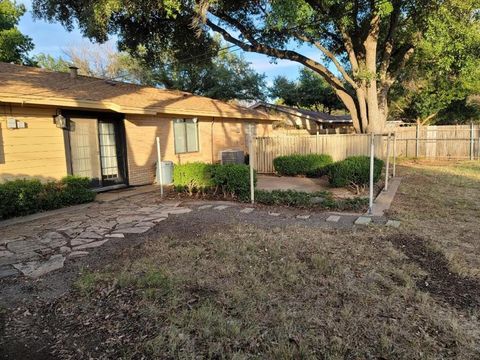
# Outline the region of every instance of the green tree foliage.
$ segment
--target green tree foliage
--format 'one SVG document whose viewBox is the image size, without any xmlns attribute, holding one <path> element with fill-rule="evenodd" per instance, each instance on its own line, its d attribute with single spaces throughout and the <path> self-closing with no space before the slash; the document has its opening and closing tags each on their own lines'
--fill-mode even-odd
<svg viewBox="0 0 480 360">
<path fill-rule="evenodd" d="M 0 61 L 5 62 L 12 62 L 22 64 L 31 64 L 31 61 L 28 57 L 28 52 L 32 50 L 34 46 L 31 38 L 22 34 L 17 27 L 20 19 L 24 14 L 26 10 L 24 5 L 19 5 L 12 1 L 8 0 L 0 0 Z"/>
<path fill-rule="evenodd" d="M 480 94 L 480 21 L 477 9 L 480 3 L 461 0 L 451 0 L 451 8 L 442 7 L 429 19 L 427 29 L 419 43 L 415 54 L 402 75 L 399 82 L 392 91 L 394 105 L 392 112 L 392 116 L 421 123 L 463 123 L 478 118 L 479 114 L 476 105 L 468 100 L 471 95 Z"/>
<path fill-rule="evenodd" d="M 301 108 L 313 109 L 317 111 L 322 111 L 330 113 L 334 110 L 344 109 L 344 106 L 329 84 L 318 74 L 304 67 L 300 72 L 298 81 L 291 81 L 283 76 L 279 76 L 274 79 L 273 85 L 270 89 L 270 97 L 277 98 L 284 104 L 289 106 L 293 106 Z"/>
<path fill-rule="evenodd" d="M 219 51 L 210 29 L 220 34 L 227 42 L 237 45 L 245 51 L 260 53 L 276 59 L 287 59 L 301 64 L 322 76 L 334 90 L 351 114 L 354 125 L 358 131 L 382 132 L 388 115 L 390 89 L 396 83 L 428 28 L 430 19 L 441 10 L 454 11 L 457 0 L 270 0 L 171 0 L 159 1 L 119 0 L 100 1 L 88 0 L 80 3 L 76 0 L 33 0 L 36 15 L 54 21 L 59 21 L 70 29 L 77 20 L 84 35 L 103 42 L 112 34 L 118 35 L 121 49 L 137 55 L 139 49 L 146 49 L 143 58 L 152 64 L 166 53 L 176 59 L 193 58 L 207 62 Z M 303 43 L 318 50 L 318 55 L 308 56 L 301 51 Z M 460 14 L 458 19 L 467 24 L 471 16 L 466 17 Z M 478 0 L 462 0 L 475 5 Z"/>
<path fill-rule="evenodd" d="M 64 51 L 66 59 L 61 57 L 55 58 L 49 55 L 43 54 L 37 55 L 36 59 L 38 66 L 52 70 L 67 72 L 69 66 L 73 64 L 79 68 L 79 73 L 83 75 L 121 80 L 129 82 L 185 91 L 222 100 L 257 100 L 265 98 L 265 76 L 254 71 L 243 57 L 227 49 L 221 51 L 208 62 L 180 62 L 166 55 L 162 57 L 161 62 L 154 64 L 145 61 L 143 57 L 134 57 L 126 52 L 120 52 L 112 48 L 110 44 L 97 45 L 91 44 L 82 44 L 84 45 L 69 48 Z"/>
</svg>

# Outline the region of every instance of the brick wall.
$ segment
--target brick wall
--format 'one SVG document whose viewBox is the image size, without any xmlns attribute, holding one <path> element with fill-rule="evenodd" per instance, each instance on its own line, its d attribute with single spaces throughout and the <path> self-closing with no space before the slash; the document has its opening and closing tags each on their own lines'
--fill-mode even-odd
<svg viewBox="0 0 480 360">
<path fill-rule="evenodd" d="M 128 163 L 129 181 L 130 185 L 140 185 L 153 183 L 155 175 L 155 165 L 157 157 L 155 138 L 160 136 L 162 160 L 170 160 L 176 163 L 184 163 L 198 161 L 211 163 L 219 161 L 219 152 L 226 149 L 241 149 L 246 150 L 245 136 L 246 132 L 246 121 L 225 119 L 199 118 L 198 124 L 199 138 L 199 152 L 183 154 L 175 154 L 173 127 L 173 118 L 149 116 L 130 116 L 126 117 L 125 123 Z M 256 124 L 256 136 L 267 136 L 272 130 L 271 124 Z"/>
</svg>

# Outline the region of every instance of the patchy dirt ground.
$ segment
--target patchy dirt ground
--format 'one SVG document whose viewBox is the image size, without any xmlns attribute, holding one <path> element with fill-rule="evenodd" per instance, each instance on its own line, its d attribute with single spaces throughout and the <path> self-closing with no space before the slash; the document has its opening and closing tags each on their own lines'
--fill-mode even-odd
<svg viewBox="0 0 480 360">
<path fill-rule="evenodd" d="M 68 265 L 65 272 L 55 273 L 39 280 L 0 285 L 11 293 L 10 301 L 0 313 L 0 356 L 6 359 L 92 359 L 263 358 L 279 359 L 302 358 L 358 358 L 409 359 L 442 358 L 469 359 L 480 358 L 480 289 L 478 267 L 478 206 L 474 200 L 480 193 L 480 166 L 462 163 L 437 170 L 439 165 L 408 163 L 398 170 L 405 177 L 390 215 L 402 221 L 401 229 L 390 229 L 380 226 L 354 228 L 347 226 L 332 228 L 316 218 L 301 222 L 295 219 L 296 211 L 288 210 L 283 217 L 271 217 L 266 212 L 241 215 L 236 211 L 196 211 L 164 221 L 148 233 L 103 247 L 92 257 Z"/>
</svg>

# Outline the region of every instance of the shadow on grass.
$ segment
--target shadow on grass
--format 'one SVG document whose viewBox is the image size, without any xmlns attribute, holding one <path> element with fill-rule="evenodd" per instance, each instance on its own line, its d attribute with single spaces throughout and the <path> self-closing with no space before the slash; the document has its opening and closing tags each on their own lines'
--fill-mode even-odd
<svg viewBox="0 0 480 360">
<path fill-rule="evenodd" d="M 417 287 L 423 291 L 427 292 L 440 301 L 445 302 L 460 310 L 471 310 L 480 308 L 480 282 L 475 279 L 461 276 L 449 270 L 448 261 L 442 253 L 432 250 L 423 238 L 413 235 L 401 234 L 389 235 L 386 240 L 390 241 L 395 247 L 401 251 L 413 262 L 422 268 L 429 275 L 417 282 Z"/>
</svg>

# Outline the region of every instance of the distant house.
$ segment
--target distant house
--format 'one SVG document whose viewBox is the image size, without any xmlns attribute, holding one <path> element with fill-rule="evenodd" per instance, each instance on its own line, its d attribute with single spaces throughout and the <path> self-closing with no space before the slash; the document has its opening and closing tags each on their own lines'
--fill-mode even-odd
<svg viewBox="0 0 480 360">
<path fill-rule="evenodd" d="M 302 109 L 281 105 L 271 104 L 263 102 L 258 102 L 248 107 L 251 109 L 264 111 L 271 115 L 282 119 L 276 126 L 277 128 L 292 129 L 302 129 L 307 131 L 312 134 L 317 132 L 324 133 L 339 133 L 337 132 L 348 133 L 354 131 L 351 117 L 348 115 L 331 115 L 326 113 L 313 111 L 312 110 Z"/>
<path fill-rule="evenodd" d="M 260 136 L 270 135 L 275 118 L 260 111 L 233 105 L 224 102 L 179 91 L 172 91 L 77 75 L 75 67 L 68 73 L 59 73 L 31 67 L 0 63 L 0 103 L 2 113 L 0 117 L 0 180 L 34 177 L 44 180 L 57 179 L 69 174 L 88 176 L 98 188 L 106 189 L 120 186 L 150 184 L 154 181 L 156 162 L 156 136 L 160 138 L 162 159 L 180 163 L 197 161 L 219 162 L 221 151 L 228 149 L 246 150 L 246 137 L 250 129 Z"/>
</svg>

